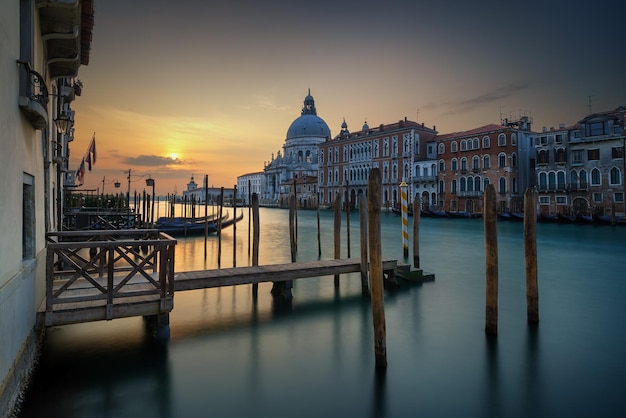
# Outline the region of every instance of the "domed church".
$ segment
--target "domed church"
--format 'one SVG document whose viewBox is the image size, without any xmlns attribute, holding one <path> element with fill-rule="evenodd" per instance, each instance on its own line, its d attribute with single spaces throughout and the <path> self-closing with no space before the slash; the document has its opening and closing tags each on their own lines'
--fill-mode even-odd
<svg viewBox="0 0 626 418">
<path fill-rule="evenodd" d="M 311 177 L 317 178 L 318 172 L 318 145 L 331 137 L 330 129 L 324 120 L 317 116 L 314 98 L 310 95 L 310 88 L 305 98 L 300 117 L 294 120 L 288 128 L 282 154 L 278 152 L 276 157 L 272 156 L 272 160 L 264 166 L 265 180 L 265 192 L 263 198 L 265 204 L 277 204 L 281 191 L 281 186 L 296 179 Z"/>
</svg>

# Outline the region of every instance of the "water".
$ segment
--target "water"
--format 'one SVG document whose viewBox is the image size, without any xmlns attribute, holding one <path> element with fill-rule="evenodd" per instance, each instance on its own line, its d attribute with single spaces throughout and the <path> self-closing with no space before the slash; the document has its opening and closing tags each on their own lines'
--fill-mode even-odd
<svg viewBox="0 0 626 418">
<path fill-rule="evenodd" d="M 626 412 L 626 331 L 626 286 L 625 277 L 626 228 L 539 224 L 538 228 L 540 325 L 534 330 L 526 324 L 525 279 L 521 223 L 498 223 L 499 269 L 499 333 L 495 339 L 485 336 L 485 280 L 483 220 L 425 219 L 421 223 L 420 254 L 423 269 L 436 275 L 435 282 L 385 292 L 388 367 L 385 375 L 375 373 L 371 305 L 361 294 L 360 275 L 343 276 L 337 292 L 330 277 L 295 281 L 291 306 L 275 306 L 270 295 L 271 284 L 260 284 L 258 301 L 252 301 L 250 285 L 177 293 L 171 319 L 171 341 L 163 346 L 146 339 L 141 318 L 133 318 L 50 329 L 21 417 L 348 417 L 590 417 L 622 417 Z M 261 209 L 260 264 L 290 261 L 287 210 Z M 176 251 L 176 271 L 212 268 L 216 266 L 217 238 L 208 239 L 209 260 L 204 260 L 204 237 L 179 239 Z M 317 260 L 317 224 L 315 212 L 298 211 L 298 260 Z M 400 220 L 396 214 L 382 214 L 383 255 L 402 259 Z M 247 211 L 245 219 L 237 225 L 237 266 L 249 265 Z M 323 258 L 333 258 L 332 212 L 321 212 Z M 223 234 L 221 267 L 233 266 L 232 228 Z M 351 215 L 351 256 L 358 256 L 358 217 Z M 342 257 L 347 256 L 344 215 Z"/>
</svg>

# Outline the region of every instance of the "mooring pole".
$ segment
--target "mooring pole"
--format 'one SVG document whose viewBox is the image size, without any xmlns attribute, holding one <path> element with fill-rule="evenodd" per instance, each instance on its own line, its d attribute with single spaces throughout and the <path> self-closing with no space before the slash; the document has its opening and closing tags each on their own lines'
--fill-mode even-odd
<svg viewBox="0 0 626 418">
<path fill-rule="evenodd" d="M 222 244 L 221 240 L 222 236 L 221 232 L 222 226 L 223 203 L 224 195 L 224 187 L 221 187 L 220 191 L 219 210 L 219 217 L 217 222 L 218 228 L 217 227 L 218 243 L 218 268 L 222 267 L 221 266 L 221 250 Z"/>
<path fill-rule="evenodd" d="M 367 202 L 364 193 L 360 193 L 358 196 L 359 213 L 360 231 L 360 268 L 362 288 L 362 292 L 365 293 L 369 292 L 368 277 L 368 244 L 367 221 L 368 223 L 367 214 Z"/>
<path fill-rule="evenodd" d="M 484 222 L 485 244 L 486 268 L 486 312 L 485 333 L 492 335 L 497 335 L 498 321 L 498 261 L 497 230 L 496 225 L 497 219 L 495 190 L 493 184 L 486 185 L 484 196 Z"/>
<path fill-rule="evenodd" d="M 321 242 L 320 222 L 320 212 L 319 203 L 318 201 L 317 208 L 317 232 L 318 252 L 318 256 L 320 259 L 322 255 Z"/>
<path fill-rule="evenodd" d="M 255 192 L 251 197 L 252 213 L 253 234 L 252 249 L 252 266 L 258 266 L 259 246 L 259 240 L 260 234 L 259 225 L 259 205 L 258 196 Z M 256 299 L 258 295 L 258 283 L 254 283 L 252 288 L 253 292 L 253 298 Z"/>
<path fill-rule="evenodd" d="M 341 230 L 340 232 L 341 224 L 341 208 L 342 200 L 341 193 L 337 192 L 335 197 L 334 208 L 334 258 L 339 260 L 340 256 L 340 238 Z M 334 281 L 335 287 L 339 286 L 339 275 L 335 273 L 334 277 Z"/>
<path fill-rule="evenodd" d="M 534 188 L 527 188 L 524 195 L 524 245 L 525 259 L 526 281 L 527 319 L 529 324 L 535 324 L 539 323 L 538 303 L 537 250 L 536 237 L 536 223 L 537 219 L 536 210 L 536 193 Z"/>
<path fill-rule="evenodd" d="M 420 268 L 419 243 L 419 229 L 421 217 L 420 198 L 416 195 L 413 202 L 413 263 L 415 268 Z"/>
<path fill-rule="evenodd" d="M 408 215 L 407 190 L 408 186 L 406 182 L 402 181 L 399 186 L 400 187 L 401 201 L 401 211 L 402 233 L 402 238 L 403 256 L 406 260 L 408 257 Z"/>
<path fill-rule="evenodd" d="M 350 258 L 351 256 L 351 251 L 350 246 L 351 248 L 350 231 L 350 212 L 351 208 L 350 205 L 349 188 L 349 184 L 347 180 L 346 181 L 345 203 L 346 213 L 346 223 L 347 245 L 347 257 Z"/>
<path fill-rule="evenodd" d="M 233 212 L 234 210 L 233 217 L 233 267 L 236 267 L 236 235 L 237 213 L 237 185 L 234 185 L 233 190 Z"/>
<path fill-rule="evenodd" d="M 386 350 L 386 330 L 384 306 L 384 293 L 382 263 L 381 244 L 380 209 L 381 189 L 381 177 L 379 168 L 373 168 L 368 179 L 368 232 L 369 238 L 370 268 L 371 296 L 374 336 L 375 365 L 377 369 L 386 369 L 387 365 Z"/>
</svg>

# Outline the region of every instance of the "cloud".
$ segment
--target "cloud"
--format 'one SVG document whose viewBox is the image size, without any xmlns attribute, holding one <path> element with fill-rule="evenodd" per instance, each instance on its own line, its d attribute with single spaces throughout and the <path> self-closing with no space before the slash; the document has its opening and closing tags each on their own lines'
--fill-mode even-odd
<svg viewBox="0 0 626 418">
<path fill-rule="evenodd" d="M 439 116 L 445 116 L 456 115 L 467 112 L 491 103 L 500 101 L 528 89 L 529 85 L 525 82 L 519 82 L 496 88 L 496 89 L 474 97 L 456 102 L 451 102 L 436 104 L 430 104 L 429 108 L 444 108 L 447 110 Z"/>
<path fill-rule="evenodd" d="M 127 157 L 123 159 L 123 163 L 129 164 L 147 167 L 157 167 L 177 165 L 181 165 L 185 163 L 182 159 L 174 159 L 170 157 L 159 156 L 155 155 L 140 155 L 136 157 Z"/>
</svg>

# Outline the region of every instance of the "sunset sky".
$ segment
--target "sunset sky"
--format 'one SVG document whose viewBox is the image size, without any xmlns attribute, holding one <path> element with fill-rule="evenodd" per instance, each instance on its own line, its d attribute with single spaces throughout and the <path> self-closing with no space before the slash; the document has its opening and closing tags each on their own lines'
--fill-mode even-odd
<svg viewBox="0 0 626 418">
<path fill-rule="evenodd" d="M 132 189 L 143 190 L 147 174 L 156 179 L 156 194 L 182 192 L 192 174 L 198 183 L 208 173 L 209 185 L 232 187 L 238 175 L 262 170 L 265 162 L 282 149 L 289 124 L 300 115 L 304 98 L 310 88 L 318 113 L 336 136 L 344 117 L 351 131 L 358 131 L 365 120 L 371 127 L 407 118 L 448 133 L 500 122 L 501 115 L 515 118 L 523 114 L 533 118 L 533 131 L 563 123 L 570 126 L 591 112 L 610 110 L 626 102 L 626 56 L 623 33 L 626 20 L 626 3 L 618 1 L 572 2 L 549 0 L 519 2 L 485 0 L 478 2 L 452 0 L 414 1 L 297 1 L 96 0 L 95 24 L 89 65 L 81 67 L 79 77 L 84 86 L 82 95 L 72 105 L 76 113 L 76 139 L 71 145 L 70 167 L 76 170 L 94 132 L 97 139 L 97 162 L 85 176 L 84 188 L 101 188 L 105 177 L 105 192 L 114 192 L 112 182 L 117 178 L 126 190 L 128 169 L 132 169 Z"/>
</svg>

